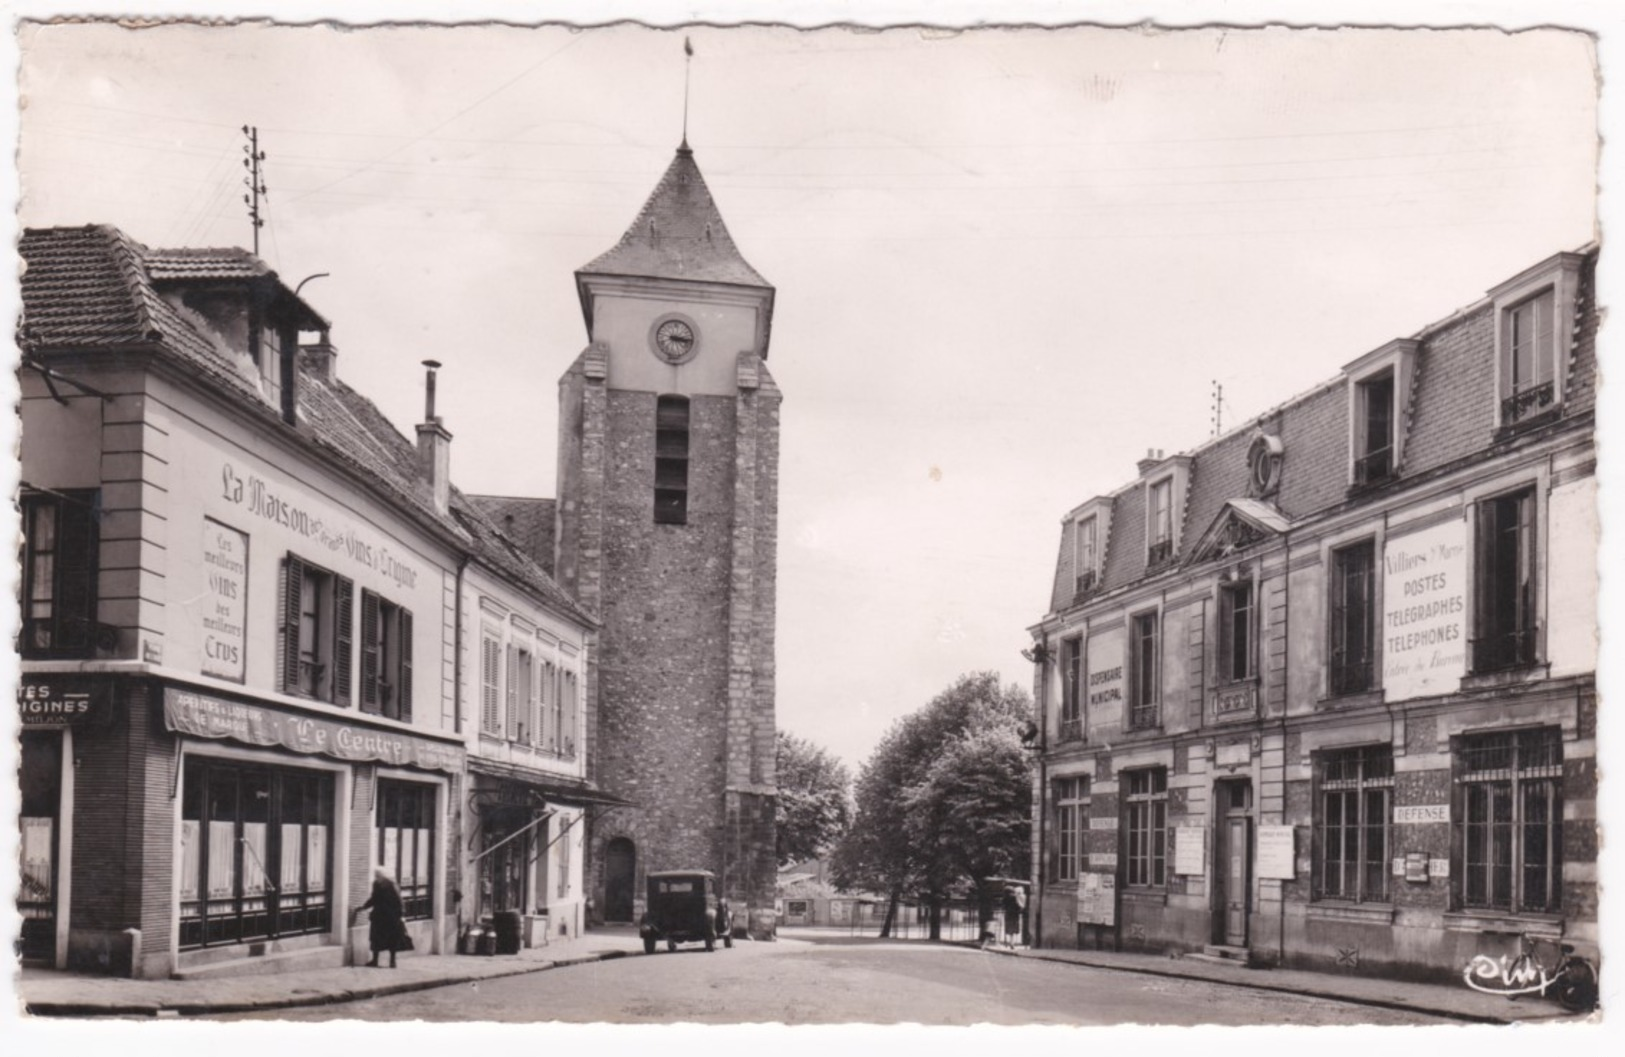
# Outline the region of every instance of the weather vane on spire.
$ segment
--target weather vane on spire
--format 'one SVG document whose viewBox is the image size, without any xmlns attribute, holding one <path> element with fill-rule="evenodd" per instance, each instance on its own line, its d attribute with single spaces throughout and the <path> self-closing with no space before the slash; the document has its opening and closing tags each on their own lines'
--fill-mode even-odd
<svg viewBox="0 0 1625 1057">
<path fill-rule="evenodd" d="M 684 96 L 682 146 L 684 150 L 688 149 L 687 138 L 687 127 L 689 100 L 689 82 L 692 57 L 694 53 L 690 39 L 685 35 L 684 47 L 685 57 L 685 92 Z"/>
</svg>

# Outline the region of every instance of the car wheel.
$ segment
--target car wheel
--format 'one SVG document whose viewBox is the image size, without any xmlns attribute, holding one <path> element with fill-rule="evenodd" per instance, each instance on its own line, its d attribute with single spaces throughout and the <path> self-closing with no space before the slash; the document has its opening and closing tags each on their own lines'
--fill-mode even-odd
<svg viewBox="0 0 1625 1057">
<path fill-rule="evenodd" d="M 677 948 L 677 941 L 674 939 L 667 939 L 667 952 L 675 952 Z"/>
<path fill-rule="evenodd" d="M 644 937 L 643 942 L 644 953 L 651 955 L 654 954 L 656 949 L 656 940 L 652 937 Z"/>
<path fill-rule="evenodd" d="M 733 938 L 732 940 L 731 930 L 729 933 L 725 934 L 723 938 L 725 948 L 731 949 L 733 945 Z"/>
</svg>

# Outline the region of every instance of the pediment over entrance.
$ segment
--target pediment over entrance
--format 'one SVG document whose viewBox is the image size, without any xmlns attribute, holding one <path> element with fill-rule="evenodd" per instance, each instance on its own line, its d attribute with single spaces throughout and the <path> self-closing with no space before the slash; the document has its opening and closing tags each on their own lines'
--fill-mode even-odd
<svg viewBox="0 0 1625 1057">
<path fill-rule="evenodd" d="M 1255 499 L 1239 498 L 1227 501 L 1192 549 L 1191 562 L 1196 563 L 1222 558 L 1272 538 L 1284 535 L 1291 527 L 1292 522 L 1271 503 Z"/>
</svg>

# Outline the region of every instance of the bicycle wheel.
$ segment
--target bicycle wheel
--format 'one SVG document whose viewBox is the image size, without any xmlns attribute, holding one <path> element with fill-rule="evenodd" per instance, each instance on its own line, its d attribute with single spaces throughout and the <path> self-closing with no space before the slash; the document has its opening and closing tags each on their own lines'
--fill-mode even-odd
<svg viewBox="0 0 1625 1057">
<path fill-rule="evenodd" d="M 1589 1012 L 1595 1008 L 1598 996 L 1598 981 L 1595 969 L 1586 961 L 1580 958 L 1570 958 L 1565 964 L 1555 990 L 1555 998 L 1563 1009 L 1570 1012 Z"/>
</svg>

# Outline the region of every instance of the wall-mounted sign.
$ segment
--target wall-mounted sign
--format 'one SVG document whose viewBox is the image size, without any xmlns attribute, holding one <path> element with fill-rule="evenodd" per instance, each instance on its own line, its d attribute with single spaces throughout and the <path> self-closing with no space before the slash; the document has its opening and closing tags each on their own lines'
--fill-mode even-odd
<svg viewBox="0 0 1625 1057">
<path fill-rule="evenodd" d="M 1448 823 L 1450 819 L 1450 809 L 1448 804 L 1436 805 L 1411 805 L 1394 807 L 1393 821 L 1398 824 Z"/>
<path fill-rule="evenodd" d="M 1386 541 L 1383 558 L 1383 685 L 1388 700 L 1400 700 L 1455 691 L 1465 670 L 1467 631 L 1466 594 L 1468 569 L 1465 521 L 1458 519 Z"/>
<path fill-rule="evenodd" d="M 246 659 L 246 602 L 249 540 L 245 534 L 206 517 L 203 524 L 202 558 L 207 590 L 202 601 L 202 673 L 237 682 L 244 682 Z"/>
<path fill-rule="evenodd" d="M 1116 876 L 1111 873 L 1086 872 L 1080 875 L 1077 893 L 1077 924 L 1110 926 L 1115 924 L 1116 914 Z"/>
<path fill-rule="evenodd" d="M 1088 703 L 1093 706 L 1122 702 L 1123 671 L 1121 664 L 1113 667 L 1091 672 L 1088 678 Z"/>
<path fill-rule="evenodd" d="M 1174 858 L 1174 871 L 1175 875 L 1199 876 L 1205 873 L 1205 828 L 1198 826 L 1183 826 L 1175 828 Z"/>
<path fill-rule="evenodd" d="M 1221 744 L 1216 747 L 1215 758 L 1215 764 L 1222 766 L 1235 766 L 1248 764 L 1251 759 L 1251 750 L 1248 742 L 1235 742 L 1227 744 Z"/>
<path fill-rule="evenodd" d="M 1292 880 L 1296 878 L 1295 839 L 1294 827 L 1289 825 L 1258 826 L 1257 875 L 1263 879 Z"/>
<path fill-rule="evenodd" d="M 1114 815 L 1106 816 L 1092 816 L 1089 821 L 1091 830 L 1117 830 L 1119 827 L 1119 819 Z"/>
<path fill-rule="evenodd" d="M 376 761 L 398 766 L 410 766 L 456 773 L 463 769 L 463 751 L 460 746 L 443 744 L 384 730 L 352 726 L 321 718 L 285 713 L 244 703 L 169 687 L 164 694 L 164 717 L 166 729 L 203 738 L 228 739 L 259 746 L 277 746 L 301 753 L 323 755 L 350 761 Z"/>
<path fill-rule="evenodd" d="M 1407 882 L 1416 883 L 1426 883 L 1429 878 L 1429 861 L 1424 852 L 1410 852 L 1405 857 L 1404 877 Z"/>
<path fill-rule="evenodd" d="M 1118 864 L 1118 857 L 1116 852 L 1092 852 L 1087 855 L 1089 867 L 1098 869 L 1115 871 Z"/>
<path fill-rule="evenodd" d="M 1256 710 L 1257 689 L 1254 683 L 1245 683 L 1216 690 L 1213 699 L 1214 714 L 1219 715 L 1227 715 L 1245 713 L 1250 713 Z"/>
<path fill-rule="evenodd" d="M 20 725 L 24 727 L 54 727 L 77 726 L 110 718 L 111 685 L 107 681 L 93 677 L 25 674 L 20 677 L 17 694 Z"/>
</svg>

